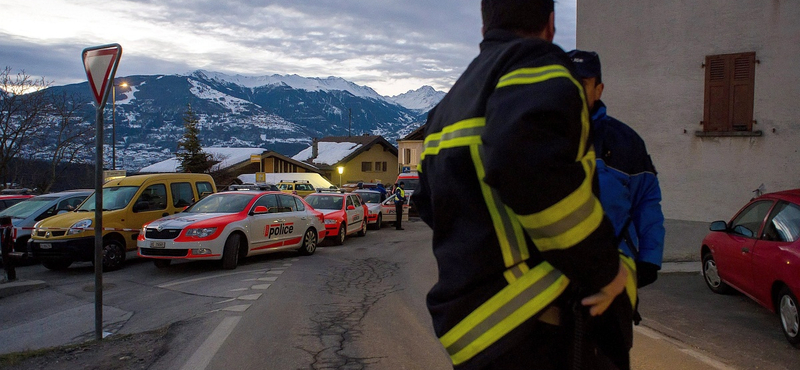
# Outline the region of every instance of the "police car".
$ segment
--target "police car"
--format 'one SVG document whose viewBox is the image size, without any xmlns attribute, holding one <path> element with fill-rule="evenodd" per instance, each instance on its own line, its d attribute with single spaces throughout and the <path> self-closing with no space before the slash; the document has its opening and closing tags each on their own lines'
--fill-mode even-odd
<svg viewBox="0 0 800 370">
<path fill-rule="evenodd" d="M 306 196 L 305 201 L 315 209 L 325 214 L 324 219 L 326 231 L 326 235 L 333 238 L 334 245 L 342 245 L 347 235 L 357 233 L 358 236 L 365 236 L 367 232 L 367 223 L 366 219 L 368 212 L 367 206 L 363 204 L 360 198 L 357 194 L 347 193 L 342 193 L 337 190 L 318 189 L 318 193 L 313 193 Z"/>
<path fill-rule="evenodd" d="M 258 254 L 289 250 L 296 250 L 303 255 L 310 255 L 314 253 L 318 244 L 326 236 L 323 213 L 315 210 L 297 196 L 276 191 L 230 191 L 209 195 L 180 213 L 161 218 L 144 225 L 137 240 L 138 256 L 153 259 L 156 266 L 162 268 L 168 266 L 173 259 L 192 260 L 221 260 L 223 269 L 234 269 L 242 258 Z"/>
</svg>

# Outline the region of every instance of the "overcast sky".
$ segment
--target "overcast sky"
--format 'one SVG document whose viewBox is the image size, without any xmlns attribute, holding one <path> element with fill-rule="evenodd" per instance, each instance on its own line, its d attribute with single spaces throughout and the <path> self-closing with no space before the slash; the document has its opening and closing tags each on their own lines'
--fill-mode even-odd
<svg viewBox="0 0 800 370">
<path fill-rule="evenodd" d="M 124 49 L 116 77 L 132 75 L 183 74 L 199 69 L 230 74 L 250 75 L 296 74 L 306 77 L 340 77 L 372 88 L 382 95 L 396 95 L 428 84 L 445 92 L 477 54 L 480 40 L 480 0 L 117 0 L 0 0 L 3 17 L 0 23 L 0 68 L 8 67 L 59 85 L 86 81 L 80 53 L 86 47 L 118 42 Z M 575 47 L 576 0 L 561 0 L 556 3 L 556 43 L 567 51 Z"/>
</svg>

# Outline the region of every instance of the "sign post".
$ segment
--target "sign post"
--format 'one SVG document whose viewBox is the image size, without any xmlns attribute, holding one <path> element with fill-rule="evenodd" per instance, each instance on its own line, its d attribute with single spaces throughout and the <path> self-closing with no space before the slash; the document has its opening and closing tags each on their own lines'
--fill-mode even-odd
<svg viewBox="0 0 800 370">
<path fill-rule="evenodd" d="M 110 87 L 113 83 L 116 71 L 122 52 L 122 48 L 118 43 L 85 48 L 82 53 L 82 58 L 91 91 L 96 103 L 96 155 L 95 178 L 95 214 L 94 231 L 95 235 L 94 244 L 95 296 L 95 340 L 102 340 L 103 336 L 102 285 L 103 247 L 102 229 L 102 218 L 103 202 L 102 189 L 104 181 L 103 172 L 103 110 L 106 103 Z"/>
</svg>

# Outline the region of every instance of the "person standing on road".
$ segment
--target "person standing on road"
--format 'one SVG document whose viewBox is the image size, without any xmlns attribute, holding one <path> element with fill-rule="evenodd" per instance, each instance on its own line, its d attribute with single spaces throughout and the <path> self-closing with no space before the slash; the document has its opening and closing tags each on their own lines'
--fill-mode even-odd
<svg viewBox="0 0 800 370">
<path fill-rule="evenodd" d="M 429 113 L 425 131 L 424 148 L 419 166 L 420 184 L 414 195 L 421 219 L 433 229 L 433 250 L 439 270 L 438 280 L 426 297 L 436 335 L 449 354 L 455 369 L 629 369 L 629 351 L 632 341 L 632 312 L 636 297 L 634 262 L 617 251 L 612 226 L 599 203 L 589 113 L 582 87 L 565 52 L 552 43 L 555 31 L 554 0 L 482 0 L 483 38 L 478 55 L 438 105 Z"/>
<path fill-rule="evenodd" d="M 402 225 L 403 207 L 406 201 L 404 186 L 404 182 L 402 180 L 399 184 L 395 184 L 395 193 L 396 197 L 394 201 L 396 209 L 396 220 L 395 225 L 397 230 L 403 230 Z"/>
<path fill-rule="evenodd" d="M 642 138 L 629 126 L 607 114 L 607 109 L 601 98 L 604 87 L 602 80 L 601 65 L 598 54 L 590 51 L 574 50 L 568 53 L 575 66 L 577 74 L 582 80 L 590 109 L 594 134 L 594 147 L 597 154 L 597 171 L 600 184 L 600 200 L 606 213 L 614 226 L 615 234 L 620 242 L 619 249 L 636 261 L 639 288 L 655 282 L 662 263 L 665 236 L 664 219 L 660 204 L 661 193 L 656 171 Z"/>
</svg>

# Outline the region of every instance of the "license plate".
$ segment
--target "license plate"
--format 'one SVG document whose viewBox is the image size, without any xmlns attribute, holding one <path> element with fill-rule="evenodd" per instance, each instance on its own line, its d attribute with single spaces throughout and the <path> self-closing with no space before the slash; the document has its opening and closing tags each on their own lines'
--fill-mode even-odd
<svg viewBox="0 0 800 370">
<path fill-rule="evenodd" d="M 40 249 L 50 249 L 52 248 L 52 244 L 48 243 L 40 243 Z"/>
<path fill-rule="evenodd" d="M 165 248 L 165 242 L 161 241 L 151 241 L 150 243 L 150 247 L 153 248 Z"/>
</svg>

